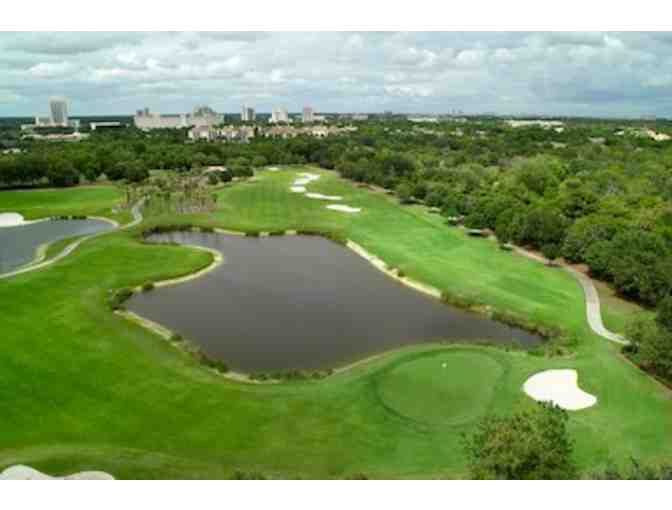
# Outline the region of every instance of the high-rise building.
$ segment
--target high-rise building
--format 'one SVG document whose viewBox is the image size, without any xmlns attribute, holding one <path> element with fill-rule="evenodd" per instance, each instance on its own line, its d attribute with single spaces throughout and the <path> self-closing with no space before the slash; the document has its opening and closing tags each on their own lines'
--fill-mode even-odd
<svg viewBox="0 0 672 510">
<path fill-rule="evenodd" d="M 49 100 L 50 114 L 50 121 L 53 126 L 68 126 L 68 110 L 67 99 L 60 97 L 54 97 Z"/>
<path fill-rule="evenodd" d="M 246 122 L 254 122 L 256 118 L 256 114 L 254 108 L 248 107 L 247 105 L 243 105 L 241 115 L 241 121 Z"/>
<path fill-rule="evenodd" d="M 210 107 L 205 105 L 201 106 L 198 106 L 194 108 L 193 115 L 195 117 L 202 117 L 215 116 L 217 115 L 215 111 Z"/>
<path fill-rule="evenodd" d="M 289 118 L 288 111 L 284 108 L 273 108 L 270 123 L 289 123 Z"/>
<path fill-rule="evenodd" d="M 303 115 L 302 119 L 303 123 L 312 123 L 314 120 L 314 115 L 313 108 L 308 106 L 307 106 L 303 108 Z"/>
</svg>

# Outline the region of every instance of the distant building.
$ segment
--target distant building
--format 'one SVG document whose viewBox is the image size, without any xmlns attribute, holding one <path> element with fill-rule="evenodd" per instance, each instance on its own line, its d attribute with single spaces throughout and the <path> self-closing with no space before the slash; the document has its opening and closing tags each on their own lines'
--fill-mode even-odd
<svg viewBox="0 0 672 510">
<path fill-rule="evenodd" d="M 68 127 L 68 108 L 67 99 L 60 97 L 54 97 L 49 100 L 50 116 L 50 120 L 51 126 L 57 126 Z"/>
<path fill-rule="evenodd" d="M 414 123 L 438 123 L 439 121 L 438 117 L 432 116 L 407 116 L 407 120 Z"/>
<path fill-rule="evenodd" d="M 126 125 L 120 122 L 114 121 L 105 121 L 103 122 L 90 122 L 89 125 L 91 131 L 95 131 L 99 129 L 117 129 L 126 127 Z"/>
<path fill-rule="evenodd" d="M 254 122 L 256 119 L 256 114 L 254 108 L 248 107 L 247 105 L 243 105 L 241 115 L 241 121 L 244 122 Z"/>
<path fill-rule="evenodd" d="M 564 122 L 560 121 L 546 120 L 507 120 L 506 122 L 509 126 L 513 128 L 526 127 L 537 126 L 546 129 L 562 127 L 564 126 Z"/>
<path fill-rule="evenodd" d="M 213 109 L 208 106 L 199 106 L 195 108 L 194 107 L 193 116 L 196 117 L 202 117 L 215 116 L 217 115 L 215 111 Z"/>
<path fill-rule="evenodd" d="M 203 106 L 195 108 L 193 114 L 164 115 L 150 112 L 149 108 L 145 108 L 137 111 L 134 117 L 134 123 L 137 128 L 142 130 L 161 129 L 171 128 L 175 129 L 191 127 L 210 127 L 223 123 L 223 115 L 217 113 L 207 106 Z"/>
<path fill-rule="evenodd" d="M 310 123 L 314 122 L 314 112 L 312 107 L 307 106 L 303 108 L 302 122 L 305 123 Z"/>
<path fill-rule="evenodd" d="M 269 121 L 271 123 L 289 123 L 289 118 L 288 111 L 284 108 L 273 108 L 271 117 Z"/>
<path fill-rule="evenodd" d="M 79 129 L 79 120 L 69 120 L 68 111 L 68 104 L 66 99 L 61 97 L 52 97 L 49 101 L 49 117 L 45 117 L 35 116 L 34 120 L 34 124 L 27 124 L 20 126 L 23 131 L 33 132 L 37 128 L 42 128 L 59 127 Z"/>
<path fill-rule="evenodd" d="M 193 127 L 188 133 L 188 137 L 192 140 L 203 140 L 210 141 L 214 139 L 216 135 L 215 130 L 208 126 L 199 126 L 197 127 Z"/>
</svg>

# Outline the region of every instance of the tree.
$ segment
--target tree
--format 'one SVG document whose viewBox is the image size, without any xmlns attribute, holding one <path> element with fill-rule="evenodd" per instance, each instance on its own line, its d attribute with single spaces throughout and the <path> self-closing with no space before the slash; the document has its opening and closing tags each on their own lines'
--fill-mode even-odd
<svg viewBox="0 0 672 510">
<path fill-rule="evenodd" d="M 658 317 L 654 320 L 646 317 L 639 317 L 627 325 L 626 336 L 632 344 L 629 349 L 633 358 L 642 368 L 668 380 L 672 380 L 672 331 L 659 326 Z"/>
<path fill-rule="evenodd" d="M 656 320 L 657 324 L 662 328 L 668 331 L 668 332 L 672 332 L 672 296 L 668 295 L 663 299 L 658 306 Z"/>
<path fill-rule="evenodd" d="M 549 261 L 549 265 L 554 265 L 555 261 L 560 255 L 560 246 L 555 243 L 548 243 L 543 245 L 541 249 L 543 256 Z"/>
<path fill-rule="evenodd" d="M 143 181 L 149 177 L 149 173 L 141 161 L 136 160 L 127 163 L 125 170 L 125 177 L 129 182 L 138 183 Z"/>
<path fill-rule="evenodd" d="M 405 182 L 403 182 L 396 187 L 396 193 L 401 203 L 404 204 L 412 203 L 413 199 L 411 185 Z"/>
<path fill-rule="evenodd" d="M 464 438 L 464 445 L 472 478 L 477 479 L 571 479 L 577 477 L 577 470 L 572 458 L 573 444 L 568 435 L 566 426 L 568 419 L 566 411 L 547 403 L 540 403 L 535 409 L 518 412 L 509 417 L 487 416 L 478 424 L 475 432 Z"/>
</svg>

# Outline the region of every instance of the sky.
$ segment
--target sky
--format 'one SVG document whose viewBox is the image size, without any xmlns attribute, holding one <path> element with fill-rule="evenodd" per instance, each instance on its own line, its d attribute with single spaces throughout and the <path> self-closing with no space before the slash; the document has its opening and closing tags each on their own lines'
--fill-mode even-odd
<svg viewBox="0 0 672 510">
<path fill-rule="evenodd" d="M 49 96 L 66 96 L 71 115 L 129 115 L 144 106 L 161 113 L 191 112 L 196 105 L 207 105 L 220 112 L 238 112 L 244 102 L 264 113 L 279 105 L 295 112 L 308 104 L 319 112 L 376 112 L 386 110 L 402 113 L 449 113 L 456 110 L 472 113 L 620 116 L 654 115 L 672 118 L 672 33 L 664 32 L 314 32 L 0 32 L 0 116 L 24 116 L 47 115 Z"/>
</svg>

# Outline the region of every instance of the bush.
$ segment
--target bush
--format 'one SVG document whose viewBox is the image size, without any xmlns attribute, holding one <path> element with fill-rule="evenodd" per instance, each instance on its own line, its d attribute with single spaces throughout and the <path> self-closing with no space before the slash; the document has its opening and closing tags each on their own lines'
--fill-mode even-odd
<svg viewBox="0 0 672 510">
<path fill-rule="evenodd" d="M 142 286 L 141 288 L 142 292 L 146 292 L 151 291 L 155 288 L 155 286 L 153 282 L 145 282 Z"/>
<path fill-rule="evenodd" d="M 260 231 L 252 230 L 248 231 L 246 231 L 245 234 L 246 237 L 260 237 L 261 234 Z"/>
<path fill-rule="evenodd" d="M 133 291 L 128 288 L 123 288 L 118 290 L 112 294 L 108 301 L 109 306 L 113 311 L 120 310 L 124 309 L 123 303 L 127 300 L 133 295 Z"/>
<path fill-rule="evenodd" d="M 221 373 L 225 373 L 229 372 L 229 368 L 227 364 L 223 361 L 209 357 L 208 355 L 204 353 L 199 351 L 197 356 L 200 362 L 200 363 Z"/>
<path fill-rule="evenodd" d="M 177 333 L 171 334 L 170 341 L 176 343 L 180 343 L 184 341 L 184 340 L 183 336 Z"/>
<path fill-rule="evenodd" d="M 446 304 L 469 310 L 477 308 L 478 306 L 482 306 L 482 303 L 475 299 L 471 297 L 454 294 L 448 291 L 443 291 L 441 295 L 441 301 Z"/>
<path fill-rule="evenodd" d="M 546 403 L 541 403 L 532 411 L 521 411 L 509 417 L 487 416 L 480 421 L 472 434 L 464 436 L 464 447 L 471 475 L 475 479 L 507 479 L 518 480 L 541 479 L 574 479 L 578 473 L 572 458 L 574 442 L 570 439 L 567 429 L 568 415 L 566 411 Z"/>
</svg>

